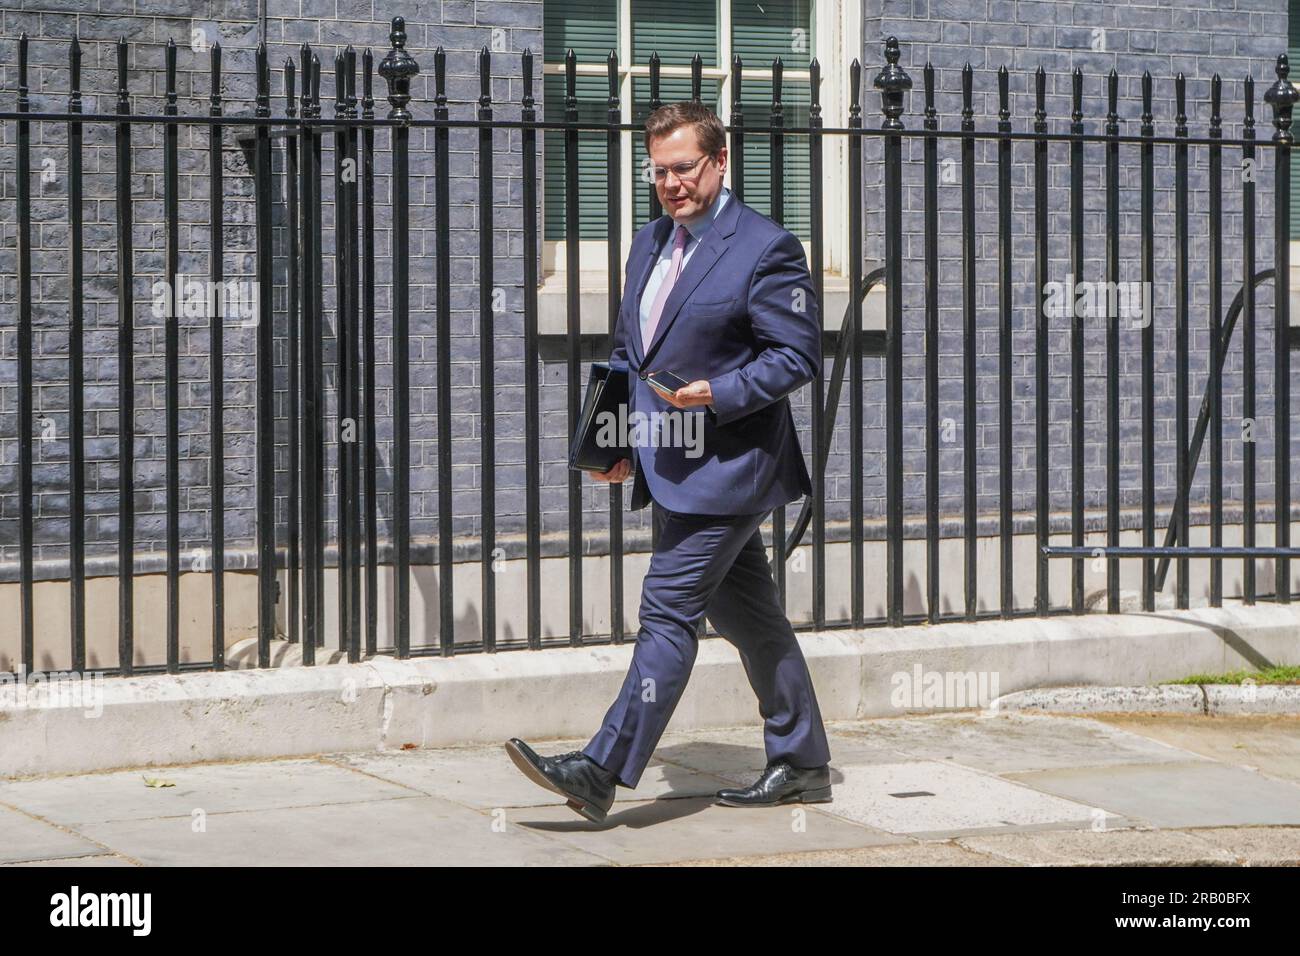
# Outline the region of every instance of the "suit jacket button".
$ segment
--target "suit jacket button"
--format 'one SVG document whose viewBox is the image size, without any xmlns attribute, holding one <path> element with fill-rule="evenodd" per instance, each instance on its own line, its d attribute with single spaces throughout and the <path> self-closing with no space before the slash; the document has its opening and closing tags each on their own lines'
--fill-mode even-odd
<svg viewBox="0 0 1300 956">
<path fill-rule="evenodd" d="M 648 374 L 649 373 L 641 372 L 639 375 L 640 380 L 644 381 L 647 380 Z"/>
</svg>

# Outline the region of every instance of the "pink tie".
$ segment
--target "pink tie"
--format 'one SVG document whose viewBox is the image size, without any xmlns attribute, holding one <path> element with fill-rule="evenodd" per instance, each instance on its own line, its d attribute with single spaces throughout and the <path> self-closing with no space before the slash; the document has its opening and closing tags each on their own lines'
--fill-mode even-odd
<svg viewBox="0 0 1300 956">
<path fill-rule="evenodd" d="M 643 334 L 643 350 L 648 351 L 667 299 L 681 271 L 685 246 L 689 236 L 686 228 L 678 224 L 675 237 L 670 269 L 660 286 L 651 307 L 647 325 Z"/>
</svg>

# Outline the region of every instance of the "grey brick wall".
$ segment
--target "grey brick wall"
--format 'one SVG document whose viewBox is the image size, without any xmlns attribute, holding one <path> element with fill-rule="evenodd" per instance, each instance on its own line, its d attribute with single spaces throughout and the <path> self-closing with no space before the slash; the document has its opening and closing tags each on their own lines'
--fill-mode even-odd
<svg viewBox="0 0 1300 956">
<path fill-rule="evenodd" d="M 923 125 L 923 65 L 934 64 L 940 129 L 960 128 L 962 66 L 972 64 L 976 129 L 994 132 L 998 118 L 997 69 L 1008 66 L 1012 130 L 1032 130 L 1035 69 L 1046 70 L 1049 131 L 1069 132 L 1073 70 L 1084 71 L 1084 132 L 1104 133 L 1107 73 L 1118 70 L 1120 133 L 1140 133 L 1142 72 L 1153 74 L 1156 135 L 1174 134 L 1174 76 L 1186 74 L 1189 135 L 1206 136 L 1209 126 L 1211 76 L 1222 75 L 1224 137 L 1240 136 L 1245 75 L 1255 77 L 1256 137 L 1267 144 L 1275 128 L 1262 94 L 1273 83 L 1276 56 L 1286 50 L 1288 16 L 1285 0 L 1151 0 L 1147 2 L 1042 2 L 1027 0 L 871 0 L 864 7 L 865 126 L 881 127 L 880 97 L 871 84 L 883 61 L 884 38 L 897 36 L 902 48 L 900 63 L 914 80 L 902 122 L 911 129 Z M 1034 327 L 1036 308 L 1032 144 L 1014 144 L 1012 178 L 1014 504 L 1017 510 L 1034 508 Z M 998 507 L 998 203 L 996 142 L 978 141 L 976 149 L 977 300 L 979 333 L 977 441 L 981 511 Z M 939 158 L 951 162 L 956 181 L 939 187 L 940 415 L 957 423 L 954 440 L 940 451 L 942 510 L 960 510 L 963 427 L 960 143 L 952 138 L 939 143 Z M 905 496 L 916 503 L 924 494 L 924 315 L 922 142 L 904 140 L 903 248 Z M 1171 505 L 1175 487 L 1174 290 L 1175 269 L 1173 147 L 1155 147 L 1155 225 L 1156 477 L 1158 502 Z M 1209 168 L 1207 147 L 1191 147 L 1189 159 L 1191 410 L 1195 417 L 1207 381 L 1209 332 Z M 1085 491 L 1089 508 L 1105 504 L 1105 321 L 1085 322 Z M 1068 509 L 1070 490 L 1069 318 L 1051 323 L 1050 473 L 1053 509 Z M 1257 456 L 1259 501 L 1273 499 L 1273 288 L 1270 282 L 1258 295 Z M 1140 503 L 1140 332 L 1121 332 L 1121 486 L 1124 505 Z M 1105 215 L 1104 144 L 1085 146 L 1085 280 L 1105 280 Z M 1141 280 L 1139 146 L 1126 144 L 1120 152 L 1121 281 Z M 1224 311 L 1241 284 L 1241 164 L 1239 147 L 1225 147 L 1223 154 Z M 1049 152 L 1050 267 L 1052 280 L 1064 281 L 1069 265 L 1070 212 L 1068 146 L 1054 143 Z M 1225 498 L 1239 501 L 1242 490 L 1241 331 L 1237 331 L 1224 379 Z M 883 141 L 874 137 L 865 148 L 869 180 L 864 196 L 869 260 L 883 258 Z M 1272 268 L 1273 152 L 1260 147 L 1256 167 L 1257 269 Z M 879 509 L 884 495 L 883 426 L 865 440 L 881 463 L 866 478 L 869 512 Z M 1208 444 L 1194 488 L 1193 504 L 1208 501 Z M 879 377 L 868 385 L 868 402 L 884 402 Z"/>
<path fill-rule="evenodd" d="M 976 67 L 978 126 L 994 127 L 996 66 L 1011 66 L 1014 128 L 1028 128 L 1031 73 L 1040 62 L 1049 72 L 1049 108 L 1054 130 L 1068 122 L 1069 70 L 1086 70 L 1086 128 L 1100 130 L 1104 72 L 1120 69 L 1124 131 L 1137 131 L 1138 78 L 1145 67 L 1156 77 L 1157 129 L 1172 131 L 1172 73 L 1182 69 L 1189 77 L 1189 125 L 1199 134 L 1208 120 L 1208 75 L 1225 75 L 1225 134 L 1239 132 L 1241 75 L 1256 75 L 1260 138 L 1269 139 L 1271 118 L 1261 101 L 1287 30 L 1282 0 L 1208 4 L 1050 3 L 1003 0 L 872 0 L 865 5 L 864 119 L 879 127 L 879 98 L 871 87 L 887 34 L 903 40 L 903 63 L 916 82 L 903 122 L 919 126 L 921 68 L 928 58 L 937 66 L 941 126 L 957 125 L 961 64 Z M 62 110 L 66 102 L 68 38 L 81 36 L 86 111 L 112 111 L 115 95 L 114 40 L 130 41 L 130 85 L 137 113 L 162 110 L 164 43 L 177 40 L 181 113 L 207 111 L 208 56 L 190 46 L 195 33 L 223 45 L 227 114 L 251 110 L 253 54 L 259 35 L 255 0 L 196 1 L 185 18 L 158 0 L 98 0 L 97 7 L 65 0 L 32 0 L 20 9 L 0 9 L 0 103 L 13 107 L 17 35 L 31 34 L 32 108 Z M 333 115 L 333 54 L 342 43 L 385 54 L 390 16 L 406 16 L 409 48 L 423 70 L 413 85 L 413 113 L 432 115 L 434 47 L 446 47 L 451 115 L 471 117 L 478 92 L 474 51 L 491 46 L 497 117 L 518 117 L 520 51 L 533 48 L 540 75 L 542 4 L 539 0 L 408 2 L 269 0 L 267 26 L 276 113 L 283 108 L 281 65 L 307 41 L 322 55 L 324 116 Z M 59 124 L 33 124 L 33 169 L 52 159 L 54 180 L 34 185 L 37 421 L 53 420 L 55 440 L 35 443 L 39 557 L 56 561 L 68 555 L 67 224 L 64 131 Z M 111 558 L 117 526 L 116 318 L 112 127 L 86 126 L 86 188 L 88 552 Z M 150 311 L 150 285 L 163 274 L 162 143 L 156 130 L 139 128 L 134 153 L 138 538 L 141 552 L 162 547 L 163 532 L 162 324 Z M 477 146 L 472 129 L 451 133 L 452 368 L 455 534 L 472 541 L 481 515 L 478 399 Z M 496 286 L 505 292 L 506 311 L 496 317 L 497 531 L 504 536 L 524 530 L 522 216 L 519 132 L 495 133 Z M 434 137 L 418 127 L 411 134 L 412 533 L 420 544 L 436 535 Z M 5 122 L 0 158 L 0 565 L 17 558 L 15 126 Z M 226 526 L 231 549 L 251 544 L 253 532 L 253 330 L 228 324 L 224 362 Z M 1015 147 L 1016 508 L 1033 507 L 1032 197 L 1028 146 Z M 920 513 L 923 456 L 920 142 L 907 144 L 904 238 L 906 495 L 910 511 Z M 207 320 L 182 319 L 183 547 L 205 549 L 210 531 Z M 996 183 L 992 144 L 982 144 L 978 171 L 980 250 L 980 506 L 997 507 L 996 346 Z M 942 415 L 957 421 L 955 441 L 942 455 L 944 512 L 959 513 L 961 464 L 959 186 L 941 187 Z M 1172 499 L 1172 208 L 1170 150 L 1157 148 L 1159 485 L 1164 502 Z M 377 134 L 377 436 L 381 444 L 381 539 L 389 514 L 391 248 L 387 133 Z M 541 371 L 543 532 L 567 527 L 566 386 L 562 349 L 550 342 Z M 182 272 L 205 275 L 208 268 L 206 130 L 187 126 L 181 132 Z M 1192 166 L 1193 409 L 1203 387 L 1207 330 L 1207 159 L 1197 147 Z M 230 135 L 226 151 L 226 276 L 253 276 L 252 190 L 243 155 Z M 1053 335 L 1053 507 L 1068 505 L 1068 355 L 1065 323 Z M 882 362 L 866 361 L 866 514 L 884 514 Z M 1104 501 L 1103 331 L 1089 330 L 1088 504 Z M 1259 460 L 1261 500 L 1271 496 L 1271 290 L 1260 292 Z M 1124 338 L 1125 502 L 1135 502 L 1138 485 L 1136 332 Z M 1088 278 L 1100 278 L 1104 220 L 1100 147 L 1089 147 L 1086 179 Z M 278 218 L 276 303 L 280 489 L 285 480 L 285 235 Z M 1052 147 L 1052 275 L 1065 273 L 1069 203 L 1063 147 Z M 333 190 L 326 181 L 323 231 L 328 415 L 333 422 Z M 1238 287 L 1239 173 L 1225 150 L 1225 296 Z M 1124 149 L 1124 278 L 1137 278 L 1136 150 Z M 869 258 L 882 256 L 879 139 L 869 139 L 865 207 Z M 842 405 L 828 484 L 831 519 L 848 517 L 847 409 Z M 1270 265 L 1271 167 L 1259 163 L 1259 268 Z M 584 526 L 598 534 L 608 525 L 605 488 L 584 480 Z M 1226 427 L 1229 498 L 1240 495 L 1240 446 Z M 1228 418 L 1239 417 L 1240 357 L 1235 349 L 1226 391 Z M 805 450 L 810 452 L 808 388 L 794 397 Z M 605 358 L 604 343 L 583 343 L 584 360 Z M 1092 51 L 1093 27 L 1105 28 L 1106 52 Z M 376 77 L 376 112 L 386 113 L 385 85 Z M 332 137 L 325 137 L 322 168 L 332 170 Z M 631 531 L 646 529 L 644 513 L 626 516 Z M 956 156 L 956 142 L 948 140 L 939 155 Z"/>
</svg>

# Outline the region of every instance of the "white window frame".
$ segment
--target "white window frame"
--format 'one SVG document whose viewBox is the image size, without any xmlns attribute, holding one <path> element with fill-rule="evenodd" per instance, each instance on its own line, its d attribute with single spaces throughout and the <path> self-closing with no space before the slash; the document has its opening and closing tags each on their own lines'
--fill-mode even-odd
<svg viewBox="0 0 1300 956">
<path fill-rule="evenodd" d="M 847 127 L 850 100 L 849 75 L 852 60 L 861 56 L 863 27 L 861 0 L 815 0 L 814 10 L 816 42 L 815 54 L 822 68 L 821 103 L 823 125 L 831 127 Z M 823 255 L 825 272 L 847 275 L 848 217 L 848 159 L 847 136 L 837 134 L 823 136 Z M 618 84 L 622 124 L 631 124 L 633 79 L 650 76 L 648 65 L 632 65 L 631 0 L 620 0 L 618 12 Z M 719 115 L 725 125 L 730 123 L 731 88 L 731 4 L 726 0 L 713 0 L 718 6 L 718 66 L 702 68 L 702 80 L 720 80 Z M 608 266 L 608 240 L 581 240 L 579 272 L 606 273 Z M 561 286 L 566 267 L 566 244 L 564 240 L 543 240 L 543 277 L 554 276 Z M 620 259 L 625 262 L 632 238 L 633 196 L 631 188 L 622 189 Z M 633 183 L 633 131 L 626 130 L 621 133 L 621 182 Z M 770 84 L 771 68 L 745 65 L 743 76 L 746 83 Z M 609 71 L 604 63 L 577 63 L 577 75 L 606 77 Z M 660 66 L 660 77 L 691 77 L 691 66 L 665 65 Z M 786 81 L 807 84 L 809 70 L 784 68 L 783 75 Z M 543 63 L 543 75 L 564 75 L 564 63 Z M 724 181 L 731 186 L 730 163 Z M 754 125 L 766 125 L 753 116 Z"/>
</svg>

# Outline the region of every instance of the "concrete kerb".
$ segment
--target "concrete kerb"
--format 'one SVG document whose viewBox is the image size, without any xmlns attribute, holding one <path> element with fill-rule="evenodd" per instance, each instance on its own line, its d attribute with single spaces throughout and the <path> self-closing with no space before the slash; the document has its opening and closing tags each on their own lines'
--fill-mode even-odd
<svg viewBox="0 0 1300 956">
<path fill-rule="evenodd" d="M 1257 685 L 1195 684 L 1191 685 L 1162 685 L 1151 687 L 1084 687 L 1050 688 L 1018 692 L 995 700 L 989 709 L 995 712 L 1035 712 L 1065 714 L 1146 713 L 1217 716 L 1236 715 L 1300 715 L 1300 685 Z"/>
<path fill-rule="evenodd" d="M 513 735 L 535 740 L 592 735 L 624 681 L 635 641 L 612 645 L 398 660 L 380 656 L 364 663 L 102 679 L 93 719 L 84 708 L 52 707 L 0 693 L 0 777 L 87 772 L 114 768 L 311 755 L 318 753 L 501 743 Z M 800 634 L 800 643 L 811 670 L 823 719 L 845 720 L 975 709 L 993 715 L 1019 693 L 1054 687 L 1090 688 L 1152 684 L 1194 673 L 1300 662 L 1300 608 L 1274 605 L 1230 606 L 1148 614 L 1068 616 Z M 761 725 L 757 704 L 734 647 L 720 639 L 701 642 L 691 679 L 669 725 L 673 731 Z M 1205 712 L 1202 691 L 1190 686 L 1176 700 L 1182 712 Z M 1286 698 L 1263 686 L 1256 688 L 1257 701 Z M 1231 704 L 1214 692 L 1216 713 Z"/>
</svg>

